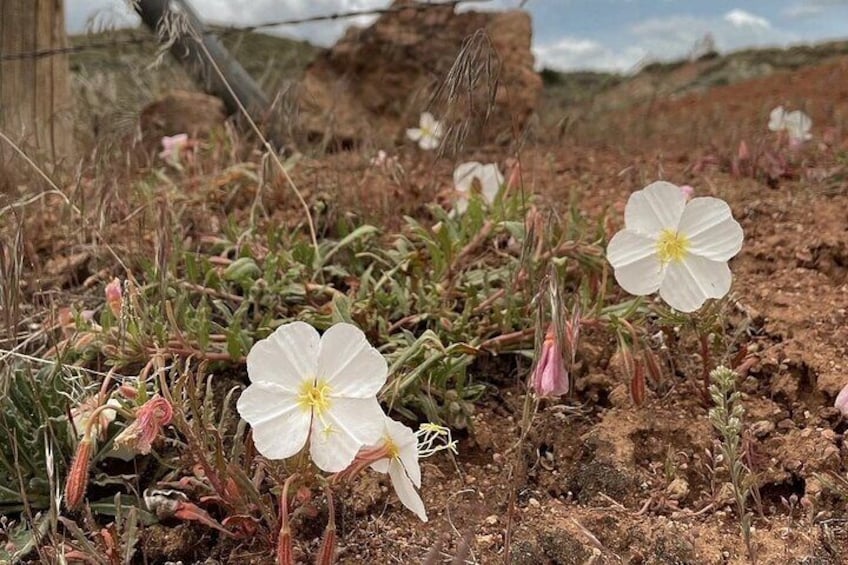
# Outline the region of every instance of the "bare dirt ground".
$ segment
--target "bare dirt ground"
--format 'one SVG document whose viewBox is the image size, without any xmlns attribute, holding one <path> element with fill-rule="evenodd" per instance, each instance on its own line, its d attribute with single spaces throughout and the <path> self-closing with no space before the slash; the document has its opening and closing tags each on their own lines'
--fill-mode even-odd
<svg viewBox="0 0 848 565">
<path fill-rule="evenodd" d="M 822 485 L 820 474 L 832 472 L 845 476 L 848 450 L 842 439 L 846 427 L 832 406 L 835 395 L 846 382 L 848 278 L 848 192 L 843 161 L 833 157 L 835 148 L 844 147 L 848 112 L 848 59 L 840 58 L 823 64 L 607 114 L 603 123 L 618 125 L 613 132 L 593 132 L 607 142 L 581 145 L 579 139 L 531 146 L 521 154 L 526 187 L 560 208 L 577 192 L 580 209 L 590 216 L 621 208 L 629 193 L 659 176 L 727 200 L 745 229 L 744 251 L 732 262 L 736 306 L 754 320 L 744 339 L 753 360 L 742 385 L 751 465 L 757 476 L 763 511 L 755 521 L 758 563 L 848 563 L 848 525 L 844 501 Z M 423 527 L 406 514 L 385 509 L 385 486 L 358 494 L 370 503 L 367 516 L 347 508 L 342 562 L 418 562 L 439 539 L 445 555 L 455 555 L 462 539 L 470 543 L 467 558 L 483 563 L 501 562 L 508 532 L 513 563 L 742 563 L 748 560 L 724 479 L 712 473 L 717 447 L 692 375 L 697 374 L 697 358 L 677 360 L 677 375 L 669 391 L 638 408 L 631 405 L 624 380 L 610 363 L 611 348 L 596 343 L 583 350 L 574 402 L 583 404 L 584 412 L 576 416 L 555 403 L 544 403 L 527 438 L 519 443 L 524 373 L 502 376 L 480 407 L 455 463 L 444 458 L 425 463 L 424 498 L 434 517 Z M 810 112 L 818 135 L 803 151 L 792 175 L 775 183 L 732 175 L 729 163 L 742 139 L 753 147 L 763 137 L 769 109 L 786 102 Z M 395 195 L 414 211 L 415 193 L 425 200 L 434 194 L 427 176 L 416 179 L 420 192 Z"/>
</svg>

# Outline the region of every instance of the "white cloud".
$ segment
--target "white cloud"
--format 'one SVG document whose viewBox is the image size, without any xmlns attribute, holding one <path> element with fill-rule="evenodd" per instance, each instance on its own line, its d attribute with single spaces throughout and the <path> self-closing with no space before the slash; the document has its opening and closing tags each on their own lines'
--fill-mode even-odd
<svg viewBox="0 0 848 565">
<path fill-rule="evenodd" d="M 669 16 L 644 20 L 631 26 L 627 39 L 629 44 L 641 47 L 653 58 L 659 60 L 668 60 L 685 57 L 698 40 L 702 38 L 708 33 L 712 35 L 719 50 L 726 51 L 755 46 L 785 45 L 801 39 L 797 34 L 772 25 L 766 20 L 758 16 L 737 10 L 732 10 L 722 17 L 698 18 L 691 16 Z"/>
<path fill-rule="evenodd" d="M 783 15 L 789 18 L 805 18 L 818 16 L 824 11 L 824 7 L 817 5 L 797 4 L 799 5 L 789 6 L 782 11 Z"/>
<path fill-rule="evenodd" d="M 192 5 L 204 21 L 216 24 L 236 26 L 245 26 L 274 21 L 296 19 L 343 12 L 384 8 L 391 4 L 389 0 L 193 0 Z M 137 25 L 139 20 L 123 1 L 117 0 L 70 0 L 66 9 L 68 30 L 72 33 L 80 33 L 91 27 L 95 29 L 102 28 L 104 24 Z M 316 44 L 327 46 L 332 45 L 350 25 L 369 25 L 376 16 L 361 16 L 299 25 L 281 26 L 266 31 L 308 40 Z M 88 25 L 98 13 L 93 26 Z"/>
<path fill-rule="evenodd" d="M 848 6 L 848 0 L 800 0 L 793 5 L 786 7 L 781 13 L 786 17 L 795 19 L 810 18 L 816 17 L 821 15 L 827 10 Z"/>
<path fill-rule="evenodd" d="M 589 69 L 622 72 L 626 72 L 633 69 L 646 54 L 640 47 L 630 47 L 620 50 L 615 50 L 589 39 L 570 37 L 565 37 L 554 42 L 538 46 L 533 49 L 538 68 L 546 67 L 558 70 L 584 70 Z"/>
<path fill-rule="evenodd" d="M 757 16 L 749 12 L 739 9 L 735 9 L 728 12 L 724 15 L 724 20 L 737 27 L 770 29 L 772 27 L 769 21 L 763 17 Z"/>
</svg>

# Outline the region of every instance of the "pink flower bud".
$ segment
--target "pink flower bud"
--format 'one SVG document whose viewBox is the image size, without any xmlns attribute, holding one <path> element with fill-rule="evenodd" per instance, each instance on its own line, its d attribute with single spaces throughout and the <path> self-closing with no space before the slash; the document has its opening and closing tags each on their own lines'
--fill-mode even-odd
<svg viewBox="0 0 848 565">
<path fill-rule="evenodd" d="M 531 387 L 539 397 L 554 396 L 560 396 L 569 392 L 569 376 L 564 363 L 562 348 L 557 339 L 552 325 L 547 332 L 541 349 L 541 353 L 533 372 Z"/>
<path fill-rule="evenodd" d="M 178 161 L 181 153 L 183 149 L 189 147 L 189 139 L 187 134 L 183 133 L 172 136 L 164 136 L 161 140 L 162 150 L 159 154 L 159 157 L 164 160 L 174 162 Z"/>
<path fill-rule="evenodd" d="M 687 201 L 693 197 L 694 192 L 694 188 L 690 185 L 683 185 L 679 187 L 681 192 L 683 193 Z"/>
<path fill-rule="evenodd" d="M 744 140 L 741 140 L 737 150 L 737 157 L 739 161 L 746 161 L 751 158 L 751 154 L 747 144 Z"/>
<path fill-rule="evenodd" d="M 122 307 L 122 285 L 119 278 L 115 277 L 111 282 L 107 284 L 104 290 L 107 304 L 115 317 L 120 319 Z"/>
<path fill-rule="evenodd" d="M 842 412 L 843 417 L 848 417 L 848 384 L 846 384 L 844 388 L 840 391 L 835 401 L 834 406 Z"/>
</svg>

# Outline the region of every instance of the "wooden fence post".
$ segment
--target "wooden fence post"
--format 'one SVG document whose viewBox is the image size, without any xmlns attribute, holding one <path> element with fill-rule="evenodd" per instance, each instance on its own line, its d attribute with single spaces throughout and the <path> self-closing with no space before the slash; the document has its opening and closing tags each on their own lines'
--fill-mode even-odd
<svg viewBox="0 0 848 565">
<path fill-rule="evenodd" d="M 74 154 L 72 102 L 67 54 L 44 53 L 39 56 L 23 57 L 0 61 L 0 131 L 34 155 L 54 163 L 63 158 L 72 158 Z M 64 17 L 64 0 L 0 0 L 0 56 L 47 51 L 68 46 Z M 10 148 L 0 142 L 0 157 L 10 156 Z"/>
</svg>

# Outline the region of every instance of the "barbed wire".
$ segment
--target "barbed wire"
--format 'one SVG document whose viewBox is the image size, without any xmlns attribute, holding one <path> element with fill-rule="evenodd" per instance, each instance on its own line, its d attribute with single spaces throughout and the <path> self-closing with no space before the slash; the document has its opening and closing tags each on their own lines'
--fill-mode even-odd
<svg viewBox="0 0 848 565">
<path fill-rule="evenodd" d="M 258 31 L 278 27 L 353 18 L 361 16 L 376 15 L 381 15 L 411 10 L 416 11 L 424 11 L 437 8 L 452 7 L 465 3 L 485 3 L 491 0 L 450 0 L 442 2 L 431 2 L 372 9 L 352 10 L 320 15 L 298 18 L 270 21 L 242 27 L 236 26 L 217 27 L 203 30 L 205 35 L 215 35 L 221 37 Z M 151 35 L 107 39 L 99 41 L 91 41 L 84 44 L 14 53 L 0 53 L 0 62 L 42 58 L 57 55 L 78 53 L 127 45 L 152 43 L 158 43 L 157 38 Z"/>
</svg>

